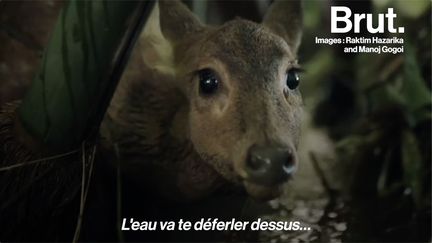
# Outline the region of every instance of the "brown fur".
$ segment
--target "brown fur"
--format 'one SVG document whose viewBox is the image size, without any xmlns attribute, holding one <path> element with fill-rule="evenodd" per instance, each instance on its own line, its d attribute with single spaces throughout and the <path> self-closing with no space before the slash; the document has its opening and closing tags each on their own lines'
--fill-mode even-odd
<svg viewBox="0 0 432 243">
<path fill-rule="evenodd" d="M 143 179 L 141 183 L 153 183 L 163 194 L 186 199 L 198 198 L 210 193 L 221 184 L 221 178 L 236 183 L 244 181 L 249 193 L 259 198 L 277 195 L 274 188 L 265 188 L 247 182 L 247 174 L 244 169 L 247 149 L 254 144 L 278 144 L 294 147 L 298 145 L 300 118 L 302 102 L 298 90 L 288 90 L 285 84 L 284 76 L 287 70 L 297 66 L 295 53 L 298 47 L 301 33 L 297 26 L 302 21 L 297 19 L 293 30 L 285 31 L 283 35 L 278 35 L 281 26 L 291 27 L 291 23 L 274 23 L 277 19 L 270 11 L 263 25 L 240 19 L 232 20 L 219 27 L 204 26 L 178 1 L 160 1 L 160 33 L 153 36 L 148 33 L 155 30 L 147 26 L 127 71 L 120 83 L 102 126 L 101 132 L 110 142 L 119 148 L 120 158 L 126 170 L 135 178 Z M 204 68 L 211 68 L 219 76 L 220 86 L 218 93 L 211 97 L 202 97 L 199 93 L 197 71 Z M 290 18 L 299 19 L 297 8 L 297 15 Z M 294 15 L 295 10 L 287 11 Z"/>
</svg>

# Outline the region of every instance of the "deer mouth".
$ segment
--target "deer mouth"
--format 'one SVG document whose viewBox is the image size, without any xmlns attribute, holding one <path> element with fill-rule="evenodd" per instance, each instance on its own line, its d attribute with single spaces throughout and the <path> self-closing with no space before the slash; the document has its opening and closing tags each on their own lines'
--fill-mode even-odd
<svg viewBox="0 0 432 243">
<path fill-rule="evenodd" d="M 246 180 L 243 183 L 246 190 L 249 195 L 254 198 L 261 201 L 265 201 L 273 199 L 280 196 L 281 195 L 283 190 L 282 190 L 284 183 L 276 185 L 270 186 L 263 185 L 259 184 Z"/>
</svg>

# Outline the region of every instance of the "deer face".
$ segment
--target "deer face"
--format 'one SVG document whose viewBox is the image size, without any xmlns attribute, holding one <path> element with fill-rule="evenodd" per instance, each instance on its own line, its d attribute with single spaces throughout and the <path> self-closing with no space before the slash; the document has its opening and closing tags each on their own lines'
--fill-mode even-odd
<svg viewBox="0 0 432 243">
<path fill-rule="evenodd" d="M 299 44 L 299 28 L 298 11 L 287 19 L 285 15 L 294 12 L 292 3 L 281 2 L 279 7 L 273 6 L 263 25 L 239 19 L 228 22 L 219 27 L 203 27 L 184 6 L 176 2 L 160 2 L 161 14 L 169 15 L 160 18 L 161 32 L 173 48 L 172 68 L 171 73 L 177 81 L 186 98 L 188 105 L 188 136 L 196 151 L 205 162 L 210 164 L 219 174 L 229 181 L 243 184 L 250 195 L 262 199 L 272 198 L 278 195 L 281 187 L 294 173 L 299 163 L 296 150 L 298 142 L 302 102 L 298 87 L 299 83 L 298 66 L 295 53 Z M 275 18 L 286 23 L 265 22 Z M 281 7 L 285 7 L 285 12 L 279 13 Z M 287 25 L 289 31 L 279 26 Z"/>
</svg>

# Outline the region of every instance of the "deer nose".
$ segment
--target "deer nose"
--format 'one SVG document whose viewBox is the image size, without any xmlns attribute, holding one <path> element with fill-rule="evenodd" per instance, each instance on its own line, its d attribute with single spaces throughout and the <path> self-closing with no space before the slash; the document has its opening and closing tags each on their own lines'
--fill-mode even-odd
<svg viewBox="0 0 432 243">
<path fill-rule="evenodd" d="M 292 148 L 269 146 L 260 146 L 254 145 L 249 150 L 248 157 L 246 163 L 246 171 L 248 175 L 248 180 L 255 183 L 266 186 L 272 186 L 280 184 L 290 178 L 294 173 L 296 169 L 296 159 Z"/>
</svg>

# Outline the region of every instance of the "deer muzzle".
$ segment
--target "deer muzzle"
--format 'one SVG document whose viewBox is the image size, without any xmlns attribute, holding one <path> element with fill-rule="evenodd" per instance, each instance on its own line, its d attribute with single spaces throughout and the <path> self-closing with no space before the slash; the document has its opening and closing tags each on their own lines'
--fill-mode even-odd
<svg viewBox="0 0 432 243">
<path fill-rule="evenodd" d="M 279 146 L 262 146 L 254 145 L 249 148 L 246 165 L 247 180 L 252 183 L 263 186 L 268 187 L 279 185 L 291 178 L 297 167 L 297 161 L 294 150 L 292 148 Z"/>
</svg>

